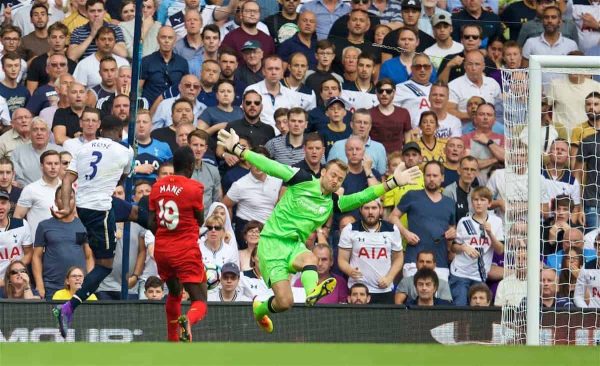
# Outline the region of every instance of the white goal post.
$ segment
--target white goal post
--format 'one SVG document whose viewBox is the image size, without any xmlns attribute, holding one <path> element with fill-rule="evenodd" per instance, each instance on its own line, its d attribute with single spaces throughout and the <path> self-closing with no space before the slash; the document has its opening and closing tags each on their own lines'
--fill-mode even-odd
<svg viewBox="0 0 600 366">
<path fill-rule="evenodd" d="M 600 64 L 600 58 L 587 56 L 531 56 L 529 60 L 529 91 L 527 120 L 528 138 L 528 200 L 527 207 L 528 211 L 527 218 L 527 294 L 526 341 L 527 345 L 540 345 L 540 258 L 541 254 L 540 245 L 540 230 L 541 176 L 539 172 L 542 165 L 541 129 L 542 101 L 542 72 L 548 72 L 551 68 L 566 69 L 595 69 L 597 74 Z"/>
</svg>

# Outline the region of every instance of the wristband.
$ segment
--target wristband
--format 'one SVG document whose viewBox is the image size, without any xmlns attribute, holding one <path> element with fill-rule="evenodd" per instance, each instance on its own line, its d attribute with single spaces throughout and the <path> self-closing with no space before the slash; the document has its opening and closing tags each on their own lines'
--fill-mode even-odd
<svg viewBox="0 0 600 366">
<path fill-rule="evenodd" d="M 233 147 L 232 151 L 236 156 L 241 157 L 241 156 L 246 149 L 245 147 L 238 143 L 236 143 Z"/>
<path fill-rule="evenodd" d="M 396 181 L 394 176 L 392 176 L 385 181 L 387 186 L 389 190 L 391 190 L 397 187 L 398 187 L 398 185 L 397 181 Z"/>
</svg>

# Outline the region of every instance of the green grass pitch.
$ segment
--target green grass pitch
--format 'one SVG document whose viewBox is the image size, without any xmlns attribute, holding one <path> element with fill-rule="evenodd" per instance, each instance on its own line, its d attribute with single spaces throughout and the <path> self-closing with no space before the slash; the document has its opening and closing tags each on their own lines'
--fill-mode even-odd
<svg viewBox="0 0 600 366">
<path fill-rule="evenodd" d="M 0 347 L 0 365 L 5 366 L 27 365 L 62 366 L 81 366 L 96 365 L 100 366 L 127 365 L 167 366 L 174 365 L 238 365 L 247 366 L 294 365 L 305 366 L 362 365 L 455 366 L 512 366 L 516 365 L 539 366 L 561 365 L 570 366 L 587 366 L 600 365 L 600 347 L 510 347 L 470 345 L 454 346 L 402 344 L 395 345 L 359 344 L 273 343 L 204 343 L 182 344 L 151 343 L 115 344 L 72 343 L 26 343 L 12 344 L 2 343 Z"/>
</svg>

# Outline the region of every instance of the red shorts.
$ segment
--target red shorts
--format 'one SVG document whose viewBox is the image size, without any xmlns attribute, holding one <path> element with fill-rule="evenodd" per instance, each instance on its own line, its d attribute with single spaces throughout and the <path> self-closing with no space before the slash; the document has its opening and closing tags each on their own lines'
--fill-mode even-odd
<svg viewBox="0 0 600 366">
<path fill-rule="evenodd" d="M 155 251 L 155 258 L 160 278 L 165 282 L 170 279 L 176 278 L 182 283 L 201 283 L 206 282 L 206 273 L 199 247 L 194 250 L 190 250 L 184 253 L 162 252 Z"/>
</svg>

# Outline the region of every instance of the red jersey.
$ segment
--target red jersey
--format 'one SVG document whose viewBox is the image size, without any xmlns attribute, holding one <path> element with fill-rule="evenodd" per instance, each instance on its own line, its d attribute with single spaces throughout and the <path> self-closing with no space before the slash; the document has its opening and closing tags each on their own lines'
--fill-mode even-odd
<svg viewBox="0 0 600 366">
<path fill-rule="evenodd" d="M 198 248 L 199 226 L 193 210 L 203 211 L 203 196 L 204 188 L 201 183 L 183 176 L 172 175 L 162 178 L 154 183 L 149 199 L 149 210 L 155 212 L 157 230 L 155 236 L 155 251 L 166 252 L 173 254 L 182 253 L 192 248 Z"/>
</svg>

